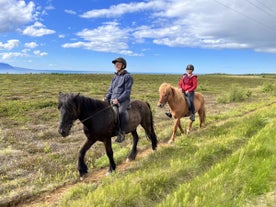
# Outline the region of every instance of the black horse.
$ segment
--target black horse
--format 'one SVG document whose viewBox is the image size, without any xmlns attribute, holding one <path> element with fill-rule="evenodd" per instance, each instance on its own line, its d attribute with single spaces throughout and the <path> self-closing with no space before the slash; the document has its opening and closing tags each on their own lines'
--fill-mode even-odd
<svg viewBox="0 0 276 207">
<path fill-rule="evenodd" d="M 77 94 L 68 94 L 60 93 L 58 107 L 61 113 L 61 119 L 58 131 L 64 137 L 68 136 L 71 128 L 75 120 L 79 119 L 83 124 L 83 129 L 87 139 L 79 152 L 78 165 L 79 174 L 82 179 L 87 172 L 88 168 L 84 161 L 84 159 L 86 152 L 96 141 L 100 141 L 104 143 L 107 155 L 109 159 L 110 166 L 109 167 L 109 172 L 115 171 L 116 165 L 114 161 L 111 140 L 112 137 L 117 135 L 117 114 L 108 102 L 94 99 Z M 132 149 L 127 159 L 134 160 L 137 153 L 137 145 L 139 138 L 136 130 L 139 124 L 143 127 L 152 144 L 152 149 L 155 150 L 157 146 L 157 139 L 153 125 L 153 118 L 150 106 L 147 102 L 137 100 L 133 100 L 128 110 L 129 121 L 126 127 L 126 133 L 132 132 L 133 140 L 133 144 Z"/>
</svg>

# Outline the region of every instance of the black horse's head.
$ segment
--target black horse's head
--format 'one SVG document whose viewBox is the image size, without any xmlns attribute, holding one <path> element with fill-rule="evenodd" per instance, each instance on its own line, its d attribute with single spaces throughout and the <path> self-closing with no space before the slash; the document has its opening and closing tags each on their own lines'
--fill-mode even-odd
<svg viewBox="0 0 276 207">
<path fill-rule="evenodd" d="M 61 114 L 61 119 L 58 131 L 63 137 L 69 136 L 70 130 L 75 120 L 79 119 L 78 118 L 79 113 L 78 110 L 77 98 L 79 97 L 79 94 L 76 95 L 72 94 L 65 94 L 61 92 L 59 94 L 59 99 L 58 108 Z"/>
</svg>

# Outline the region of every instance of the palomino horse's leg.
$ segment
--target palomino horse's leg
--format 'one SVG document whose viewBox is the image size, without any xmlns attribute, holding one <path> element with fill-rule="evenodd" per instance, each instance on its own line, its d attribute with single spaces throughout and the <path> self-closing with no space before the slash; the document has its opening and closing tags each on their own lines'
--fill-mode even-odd
<svg viewBox="0 0 276 207">
<path fill-rule="evenodd" d="M 80 176 L 80 179 L 83 179 L 83 176 L 88 172 L 88 168 L 84 161 L 84 158 L 87 151 L 95 142 L 95 140 L 91 140 L 87 139 L 85 143 L 82 147 L 80 151 L 79 152 L 78 164 L 78 168 Z"/>
<path fill-rule="evenodd" d="M 179 118 L 178 128 L 180 129 L 181 133 L 181 134 L 185 134 L 185 132 L 181 125 L 181 122 Z"/>
<path fill-rule="evenodd" d="M 109 159 L 109 162 L 110 164 L 108 173 L 112 173 L 110 172 L 115 171 L 116 167 L 116 166 L 113 156 L 113 152 L 111 142 L 111 137 L 110 137 L 106 139 L 105 139 L 104 143 L 106 151 L 106 153 Z"/>
<path fill-rule="evenodd" d="M 137 146 L 139 139 L 139 137 L 137 133 L 136 128 L 135 130 L 131 132 L 133 139 L 133 144 L 132 149 L 127 159 L 127 161 L 131 160 L 135 160 L 137 153 Z"/>
<path fill-rule="evenodd" d="M 190 121 L 187 129 L 187 135 L 188 135 L 192 127 L 193 121 Z"/>
<path fill-rule="evenodd" d="M 180 118 L 176 118 L 178 119 L 175 119 L 175 122 L 173 128 L 173 133 L 171 137 L 171 138 L 168 143 L 171 144 L 173 142 L 174 142 L 177 129 L 177 127 L 178 127 L 180 122 Z"/>
</svg>

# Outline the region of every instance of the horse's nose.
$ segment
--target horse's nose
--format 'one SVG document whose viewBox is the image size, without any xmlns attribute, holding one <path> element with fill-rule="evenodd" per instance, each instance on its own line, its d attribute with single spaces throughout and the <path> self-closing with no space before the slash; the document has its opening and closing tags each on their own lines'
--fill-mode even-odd
<svg viewBox="0 0 276 207">
<path fill-rule="evenodd" d="M 68 136 L 67 135 L 67 134 L 63 129 L 59 128 L 58 130 L 59 134 L 60 134 L 64 137 Z"/>
<path fill-rule="evenodd" d="M 161 108 L 163 107 L 163 104 L 159 103 L 156 105 Z"/>
</svg>

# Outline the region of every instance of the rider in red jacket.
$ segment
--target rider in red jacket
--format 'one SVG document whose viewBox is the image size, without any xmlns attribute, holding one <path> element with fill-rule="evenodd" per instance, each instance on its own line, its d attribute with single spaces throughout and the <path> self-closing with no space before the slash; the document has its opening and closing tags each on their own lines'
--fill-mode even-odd
<svg viewBox="0 0 276 207">
<path fill-rule="evenodd" d="M 178 87 L 184 94 L 188 98 L 187 101 L 189 101 L 190 111 L 191 115 L 190 116 L 190 120 L 193 121 L 195 120 L 195 116 L 194 99 L 194 94 L 197 87 L 197 75 L 195 75 L 193 74 L 194 68 L 194 66 L 190 64 L 186 68 L 186 72 L 182 77 L 179 82 Z"/>
<path fill-rule="evenodd" d="M 197 87 L 197 75 L 193 74 L 194 68 L 194 66 L 190 64 L 186 66 L 186 72 L 179 81 L 178 85 L 179 91 L 180 89 L 187 98 L 186 100 L 189 102 L 188 104 L 190 108 L 189 109 L 191 114 L 190 115 L 190 120 L 193 121 L 195 120 L 195 116 L 194 99 L 194 94 Z M 166 112 L 165 114 L 169 117 L 171 118 L 172 114 L 171 116 L 170 112 Z"/>
</svg>

